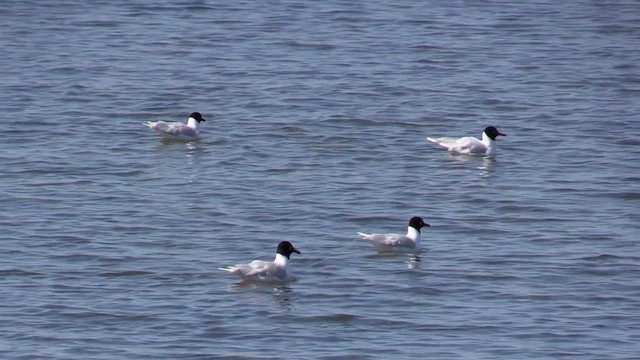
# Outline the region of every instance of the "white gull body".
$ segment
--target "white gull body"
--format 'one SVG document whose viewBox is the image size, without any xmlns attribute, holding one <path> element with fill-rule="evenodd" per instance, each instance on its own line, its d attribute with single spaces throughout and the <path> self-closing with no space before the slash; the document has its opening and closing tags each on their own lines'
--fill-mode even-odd
<svg viewBox="0 0 640 360">
<path fill-rule="evenodd" d="M 142 123 L 167 138 L 176 140 L 189 141 L 199 140 L 200 131 L 200 121 L 206 121 L 199 112 L 195 112 L 190 115 L 186 124 L 178 122 L 168 122 L 162 121 Z"/>
<path fill-rule="evenodd" d="M 272 262 L 260 260 L 255 260 L 246 264 L 239 264 L 218 269 L 227 271 L 240 277 L 245 281 L 258 282 L 283 282 L 295 280 L 289 268 L 289 257 L 291 253 L 295 253 L 300 254 L 300 251 L 296 249 L 288 242 L 284 241 L 279 244 L 275 258 Z"/>
<path fill-rule="evenodd" d="M 419 217 L 415 217 L 410 220 L 406 235 L 393 233 L 383 234 L 369 234 L 358 232 L 359 236 L 373 245 L 379 252 L 408 251 L 420 251 L 420 239 L 421 235 L 420 230 L 421 228 L 430 226 Z"/>
<path fill-rule="evenodd" d="M 435 143 L 445 148 L 451 153 L 471 155 L 479 155 L 492 156 L 496 154 L 496 144 L 495 140 L 497 136 L 506 136 L 506 134 L 498 131 L 495 127 L 491 126 L 486 128 L 482 134 L 482 141 L 474 137 L 441 137 L 437 138 L 427 137 L 428 141 Z"/>
</svg>

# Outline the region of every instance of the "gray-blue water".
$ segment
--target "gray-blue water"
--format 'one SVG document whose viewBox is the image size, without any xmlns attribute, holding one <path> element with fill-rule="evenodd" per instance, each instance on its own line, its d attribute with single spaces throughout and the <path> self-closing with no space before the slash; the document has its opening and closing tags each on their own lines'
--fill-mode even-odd
<svg viewBox="0 0 640 360">
<path fill-rule="evenodd" d="M 482 1 L 30 1 L 6 0 L 0 6 L 0 358 L 11 359 L 636 359 L 640 350 L 640 7 L 637 1 L 542 1 L 522 3 Z M 300 280 L 285 286 L 240 286 L 239 279 L 216 268 L 257 259 L 271 260 L 280 240 L 289 240 L 304 253 L 292 256 L 292 270 Z M 379 256 L 356 232 L 404 232 L 411 216 L 421 216 L 433 226 L 422 231 L 426 250 L 418 256 Z M 479 136 L 486 125 L 495 125 L 509 136 L 498 139 L 498 155 L 494 160 L 450 155 L 424 139 L 428 136 Z M 205 114 L 203 140 L 195 144 L 167 143 L 140 123 L 148 121 L 184 121 L 192 110 Z"/>
</svg>

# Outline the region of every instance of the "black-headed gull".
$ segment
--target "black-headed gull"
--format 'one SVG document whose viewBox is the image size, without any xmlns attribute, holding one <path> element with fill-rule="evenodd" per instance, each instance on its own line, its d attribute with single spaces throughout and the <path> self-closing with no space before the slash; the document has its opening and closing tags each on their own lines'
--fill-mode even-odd
<svg viewBox="0 0 640 360">
<path fill-rule="evenodd" d="M 435 143 L 445 148 L 450 152 L 459 154 L 478 155 L 483 155 L 490 156 L 495 155 L 496 149 L 495 141 L 497 136 L 507 136 L 506 134 L 499 131 L 494 126 L 490 126 L 484 129 L 482 136 L 482 141 L 474 137 L 443 137 L 435 138 L 427 137 L 428 141 Z"/>
<path fill-rule="evenodd" d="M 289 281 L 294 279 L 289 269 L 289 258 L 292 253 L 302 254 L 299 250 L 293 247 L 291 243 L 287 241 L 281 241 L 278 246 L 275 258 L 273 262 L 259 260 L 255 260 L 247 264 L 240 264 L 219 269 L 238 275 L 245 281 L 270 282 L 276 282 Z"/>
<path fill-rule="evenodd" d="M 190 115 L 186 124 L 178 122 L 168 122 L 162 121 L 142 123 L 145 125 L 159 133 L 165 137 L 176 140 L 191 141 L 199 139 L 200 127 L 200 122 L 206 121 L 199 112 L 192 112 Z"/>
<path fill-rule="evenodd" d="M 369 242 L 381 252 L 398 251 L 418 251 L 420 248 L 420 229 L 423 227 L 429 227 L 430 225 L 424 222 L 422 218 L 418 217 L 413 217 L 409 222 L 408 229 L 406 235 L 389 233 L 391 234 L 367 234 L 360 232 L 357 233 L 361 238 Z"/>
</svg>

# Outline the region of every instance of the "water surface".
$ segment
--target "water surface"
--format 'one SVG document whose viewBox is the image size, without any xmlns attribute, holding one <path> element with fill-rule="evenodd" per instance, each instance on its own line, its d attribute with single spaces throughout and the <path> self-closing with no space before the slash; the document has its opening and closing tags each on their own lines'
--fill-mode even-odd
<svg viewBox="0 0 640 360">
<path fill-rule="evenodd" d="M 640 112 L 640 5 L 633 1 L 508 4 L 500 2 L 278 2 L 252 1 L 223 4 L 213 1 L 115 2 L 33 1 L 6 1 L 0 14 L 0 105 L 3 109 L 0 148 L 0 298 L 0 353 L 4 359 L 210 359 L 299 358 L 633 359 L 640 349 L 640 247 L 640 127 L 637 116 Z M 272 259 L 278 241 L 289 240 L 304 253 L 291 259 L 298 281 L 284 286 L 245 285 L 216 268 L 255 259 Z M 356 232 L 403 232 L 411 216 L 422 216 L 433 226 L 422 231 L 426 250 L 418 255 L 378 255 Z M 509 135 L 500 139 L 496 159 L 453 156 L 425 141 L 426 136 L 480 135 L 486 125 L 494 125 Z M 163 141 L 140 123 L 159 120 L 185 120 L 192 110 L 205 115 L 203 141 L 190 144 Z"/>
</svg>

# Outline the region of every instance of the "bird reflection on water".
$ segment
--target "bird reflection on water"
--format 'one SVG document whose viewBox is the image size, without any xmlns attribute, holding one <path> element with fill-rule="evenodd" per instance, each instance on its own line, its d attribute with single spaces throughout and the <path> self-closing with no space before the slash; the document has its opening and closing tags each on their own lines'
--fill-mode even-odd
<svg viewBox="0 0 640 360">
<path fill-rule="evenodd" d="M 481 171 L 481 175 L 488 175 L 495 169 L 496 163 L 496 158 L 489 156 L 473 156 L 454 154 L 448 154 L 447 158 L 456 162 L 456 165 L 458 165 L 466 167 L 470 165 L 477 165 L 476 169 Z"/>
<path fill-rule="evenodd" d="M 470 156 L 464 155 L 448 154 L 447 158 L 452 161 L 451 171 L 457 171 L 462 170 L 467 173 L 473 173 L 474 177 L 479 175 L 480 184 L 484 186 L 490 186 L 492 183 L 487 182 L 495 177 L 497 173 L 496 171 L 498 163 L 495 157 L 483 156 Z"/>
<path fill-rule="evenodd" d="M 273 288 L 273 294 L 274 302 L 278 304 L 287 309 L 291 309 L 293 306 L 293 301 L 295 293 L 294 293 L 292 288 L 288 286 L 284 285 L 280 285 Z"/>
<path fill-rule="evenodd" d="M 422 255 L 425 251 L 419 252 L 380 252 L 367 256 L 368 258 L 377 259 L 383 258 L 384 259 L 398 259 L 403 258 L 408 270 L 422 270 Z"/>
<path fill-rule="evenodd" d="M 295 293 L 292 287 L 286 284 L 263 283 L 247 281 L 243 280 L 243 281 L 231 285 L 231 289 L 235 291 L 246 291 L 246 293 L 254 294 L 265 294 L 269 291 L 273 298 L 273 302 L 288 310 L 293 307 L 295 299 Z M 255 297 L 252 301 L 256 301 Z"/>
<path fill-rule="evenodd" d="M 420 270 L 421 268 L 421 256 L 418 254 L 407 254 L 407 258 L 408 257 L 406 261 L 407 267 L 410 270 Z"/>
</svg>

